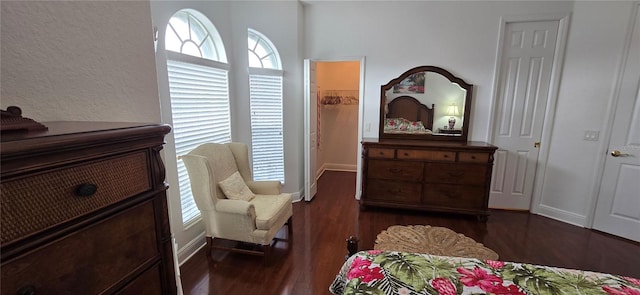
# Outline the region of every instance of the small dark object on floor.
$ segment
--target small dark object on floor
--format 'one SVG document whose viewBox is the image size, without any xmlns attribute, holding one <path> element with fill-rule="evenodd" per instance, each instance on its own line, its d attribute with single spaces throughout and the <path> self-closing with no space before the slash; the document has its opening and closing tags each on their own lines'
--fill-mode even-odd
<svg viewBox="0 0 640 295">
<path fill-rule="evenodd" d="M 358 244 L 359 240 L 357 237 L 351 236 L 346 240 L 347 244 L 347 250 L 348 252 L 345 258 L 345 260 L 346 260 L 353 255 L 358 252 Z"/>
</svg>

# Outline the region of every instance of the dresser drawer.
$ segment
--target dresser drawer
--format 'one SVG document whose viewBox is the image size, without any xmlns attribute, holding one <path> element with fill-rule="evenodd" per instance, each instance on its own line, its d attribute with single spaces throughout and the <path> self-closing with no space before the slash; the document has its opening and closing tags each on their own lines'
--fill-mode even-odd
<svg viewBox="0 0 640 295">
<path fill-rule="evenodd" d="M 153 203 L 146 202 L 70 235 L 44 246 L 25 255 L 4 263 L 0 271 L 2 283 L 1 294 L 17 294 L 17 291 L 26 286 L 35 287 L 35 294 L 99 294 L 110 288 L 144 264 L 153 264 L 155 260 L 160 261 L 156 241 Z"/>
<path fill-rule="evenodd" d="M 162 294 L 161 284 L 161 273 L 158 264 L 145 272 L 124 288 L 115 294 L 124 295 L 155 294 Z"/>
<path fill-rule="evenodd" d="M 468 152 L 459 152 L 458 155 L 458 160 L 461 162 L 465 162 L 484 163 L 488 163 L 489 161 L 489 155 L 488 153 Z"/>
<path fill-rule="evenodd" d="M 445 163 L 425 163 L 425 182 L 432 183 L 466 184 L 475 185 L 485 185 L 487 178 L 487 165 L 467 165 L 456 163 L 447 164 Z"/>
<path fill-rule="evenodd" d="M 400 159 L 423 160 L 436 161 L 442 161 L 451 162 L 455 161 L 456 152 L 446 151 L 419 150 L 398 149 L 397 153 L 397 158 Z"/>
<path fill-rule="evenodd" d="M 425 204 L 433 206 L 456 208 L 475 209 L 485 210 L 485 201 L 484 197 L 487 190 L 483 187 L 464 186 L 441 184 L 426 184 L 424 190 L 424 197 L 422 201 Z"/>
<path fill-rule="evenodd" d="M 367 178 L 388 179 L 411 181 L 422 181 L 423 163 L 419 162 L 399 161 L 370 160 L 368 164 L 367 173 Z"/>
<path fill-rule="evenodd" d="M 366 200 L 390 202 L 392 203 L 396 202 L 401 203 L 420 203 L 421 197 L 422 185 L 418 183 L 399 182 L 387 180 L 373 180 L 369 179 L 366 190 Z"/>
<path fill-rule="evenodd" d="M 0 195 L 2 206 L 0 219 L 2 228 L 0 241 L 3 245 L 10 242 L 102 208 L 127 198 L 151 189 L 149 168 L 146 152 L 138 152 L 101 161 L 43 173 L 20 179 L 0 183 Z M 80 196 L 79 188 L 83 186 L 91 192 L 90 185 L 94 185 L 96 189 L 94 194 L 87 196 Z"/>
<path fill-rule="evenodd" d="M 368 153 L 368 157 L 373 158 L 389 159 L 393 159 L 395 155 L 395 149 L 377 148 L 369 148 Z"/>
</svg>

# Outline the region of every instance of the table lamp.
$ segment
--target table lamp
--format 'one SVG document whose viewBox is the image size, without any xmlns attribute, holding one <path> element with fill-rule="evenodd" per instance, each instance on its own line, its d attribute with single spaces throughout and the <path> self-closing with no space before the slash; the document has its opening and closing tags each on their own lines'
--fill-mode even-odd
<svg viewBox="0 0 640 295">
<path fill-rule="evenodd" d="M 459 112 L 458 107 L 456 104 L 450 104 L 452 105 L 448 106 L 447 113 L 447 115 L 451 116 L 448 121 L 448 125 L 450 130 L 453 129 L 456 121 L 456 119 L 455 117 L 459 116 Z"/>
</svg>

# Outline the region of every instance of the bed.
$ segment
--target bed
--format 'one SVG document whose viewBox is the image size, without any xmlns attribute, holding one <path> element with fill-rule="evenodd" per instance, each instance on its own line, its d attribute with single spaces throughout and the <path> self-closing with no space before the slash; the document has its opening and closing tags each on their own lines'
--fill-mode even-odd
<svg viewBox="0 0 640 295">
<path fill-rule="evenodd" d="M 482 261 L 474 258 L 463 258 L 403 252 L 370 250 L 358 252 L 347 259 L 328 290 L 333 294 L 374 294 L 387 295 L 432 294 L 595 294 L 636 295 L 640 294 L 640 279 L 608 274 L 521 263 L 486 260 Z"/>
<path fill-rule="evenodd" d="M 434 105 L 432 104 L 431 108 L 421 103 L 411 96 L 399 96 L 387 104 L 386 109 L 386 115 L 384 123 L 384 132 L 394 134 L 432 134 L 434 113 Z"/>
</svg>

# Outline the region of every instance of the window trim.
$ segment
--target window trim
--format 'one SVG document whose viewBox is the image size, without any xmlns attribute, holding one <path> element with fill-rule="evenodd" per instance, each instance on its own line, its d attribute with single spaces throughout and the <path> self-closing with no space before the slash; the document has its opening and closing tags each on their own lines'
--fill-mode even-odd
<svg viewBox="0 0 640 295">
<path fill-rule="evenodd" d="M 187 63 L 195 64 L 205 66 L 222 69 L 229 71 L 230 69 L 230 65 L 226 63 L 198 57 L 181 53 L 170 51 L 166 51 L 166 60 L 172 60 Z"/>
<path fill-rule="evenodd" d="M 249 75 L 261 75 L 276 76 L 280 76 L 284 78 L 284 70 L 277 69 L 261 68 L 257 68 L 249 67 Z"/>
</svg>

